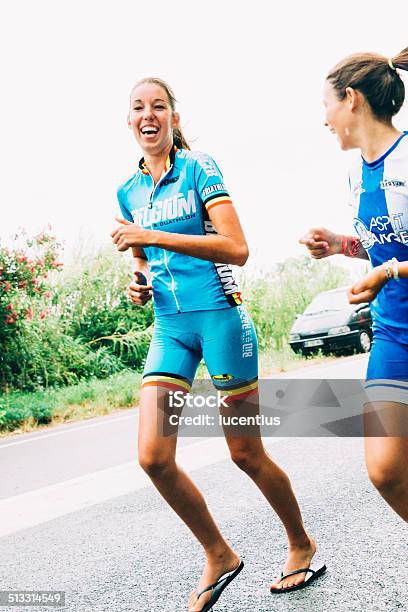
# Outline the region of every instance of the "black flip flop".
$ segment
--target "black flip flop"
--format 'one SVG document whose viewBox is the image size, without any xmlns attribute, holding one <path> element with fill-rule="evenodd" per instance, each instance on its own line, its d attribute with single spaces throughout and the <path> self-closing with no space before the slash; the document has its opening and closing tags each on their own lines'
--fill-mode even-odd
<svg viewBox="0 0 408 612">
<path fill-rule="evenodd" d="M 204 606 L 201 610 L 201 612 L 207 612 L 212 609 L 212 608 L 218 600 L 224 590 L 233 579 L 240 573 L 244 566 L 244 563 L 241 561 L 237 568 L 234 570 L 224 574 L 214 583 L 205 588 L 196 594 L 198 600 L 201 595 L 209 591 L 213 590 L 212 596 L 208 602 Z"/>
<path fill-rule="evenodd" d="M 302 568 L 294 571 L 285 575 L 281 574 L 280 582 L 281 581 L 290 576 L 302 573 L 309 573 L 311 574 L 309 578 L 306 576 L 305 580 L 297 585 L 280 589 L 272 588 L 271 586 L 270 590 L 271 594 L 280 594 L 284 593 L 291 592 L 305 588 L 311 584 L 315 580 L 319 577 L 324 574 L 327 568 L 325 564 L 316 570 L 309 568 Z"/>
</svg>

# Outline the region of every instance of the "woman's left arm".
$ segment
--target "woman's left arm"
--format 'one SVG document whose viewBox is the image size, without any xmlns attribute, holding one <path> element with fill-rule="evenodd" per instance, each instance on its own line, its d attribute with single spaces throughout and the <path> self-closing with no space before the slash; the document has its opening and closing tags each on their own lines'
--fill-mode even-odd
<svg viewBox="0 0 408 612">
<path fill-rule="evenodd" d="M 149 230 L 120 218 L 116 218 L 120 225 L 111 235 L 119 251 L 125 251 L 131 247 L 144 247 L 155 246 L 168 250 L 219 263 L 235 264 L 242 267 L 248 259 L 248 249 L 244 234 L 237 213 L 231 203 L 221 203 L 210 210 L 209 217 L 217 233 L 209 233 L 205 235 L 193 235 L 174 233 L 157 230 Z"/>
<path fill-rule="evenodd" d="M 384 264 L 383 265 L 376 267 L 360 280 L 351 287 L 348 292 L 348 299 L 351 304 L 358 304 L 364 302 L 371 302 L 386 283 L 390 280 L 387 276 Z M 399 278 L 408 278 L 408 260 L 394 264 L 397 266 L 398 274 Z"/>
</svg>

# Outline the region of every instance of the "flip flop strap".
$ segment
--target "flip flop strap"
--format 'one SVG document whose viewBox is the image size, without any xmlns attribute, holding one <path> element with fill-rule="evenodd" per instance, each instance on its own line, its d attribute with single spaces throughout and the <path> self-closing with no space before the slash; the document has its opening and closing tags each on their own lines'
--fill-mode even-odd
<svg viewBox="0 0 408 612">
<path fill-rule="evenodd" d="M 316 573 L 315 570 L 314 570 L 310 568 L 301 568 L 285 575 L 282 574 L 280 580 L 281 581 L 293 575 L 297 575 L 297 574 L 310 572 L 310 573 L 314 574 Z"/>
<path fill-rule="evenodd" d="M 197 599 L 203 594 L 213 589 L 221 584 L 230 577 L 238 568 L 236 568 L 236 570 L 234 570 L 222 575 L 216 582 L 208 586 L 202 590 L 198 593 L 196 593 Z"/>
</svg>

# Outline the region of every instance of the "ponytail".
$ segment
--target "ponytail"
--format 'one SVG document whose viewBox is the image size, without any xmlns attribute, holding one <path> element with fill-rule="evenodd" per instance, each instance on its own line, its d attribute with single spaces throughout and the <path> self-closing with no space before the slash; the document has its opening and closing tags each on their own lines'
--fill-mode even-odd
<svg viewBox="0 0 408 612">
<path fill-rule="evenodd" d="M 361 92 L 366 99 L 375 117 L 380 121 L 390 123 L 393 116 L 398 113 L 405 100 L 405 86 L 397 70 L 408 70 L 408 47 L 391 59 L 376 53 L 358 53 L 347 57 L 337 64 L 329 73 L 326 78 L 335 90 L 338 98 L 342 101 L 346 96 L 346 88 L 351 87 Z"/>
<path fill-rule="evenodd" d="M 408 71 L 408 47 L 404 48 L 399 54 L 392 58 L 391 59 L 392 62 L 396 69 L 400 69 L 406 71 Z"/>
<path fill-rule="evenodd" d="M 173 133 L 173 142 L 175 146 L 179 149 L 186 149 L 190 150 L 190 146 L 186 140 L 181 128 L 174 128 Z"/>
</svg>

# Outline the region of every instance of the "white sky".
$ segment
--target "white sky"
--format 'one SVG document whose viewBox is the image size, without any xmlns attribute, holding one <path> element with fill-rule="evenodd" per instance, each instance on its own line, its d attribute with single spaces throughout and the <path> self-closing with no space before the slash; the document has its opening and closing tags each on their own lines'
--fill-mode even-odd
<svg viewBox="0 0 408 612">
<path fill-rule="evenodd" d="M 175 90 L 186 135 L 193 140 L 193 147 L 212 154 L 220 166 L 243 223 L 251 251 L 252 266 L 263 267 L 304 251 L 296 241 L 312 224 L 325 225 L 339 231 L 351 231 L 350 209 L 346 205 L 347 195 L 346 174 L 350 157 L 339 150 L 336 139 L 323 128 L 322 87 L 325 74 L 336 62 L 349 53 L 370 50 L 393 56 L 408 45 L 408 9 L 405 0 L 386 4 L 375 0 L 344 0 L 339 4 L 320 0 L 313 2 L 280 2 L 275 9 L 272 1 L 184 0 L 139 2 L 123 0 L 15 1 L 1 4 L 0 49 L 3 60 L 0 124 L 2 180 L 0 186 L 1 218 L 0 239 L 22 226 L 33 232 L 50 223 L 59 238 L 64 240 L 68 254 L 80 235 L 91 236 L 97 245 L 108 241 L 117 209 L 116 187 L 133 173 L 140 154 L 126 125 L 128 94 L 134 81 L 150 74 L 166 79 Z M 398 127 L 408 129 L 408 114 L 406 106 L 395 122 Z"/>
</svg>

